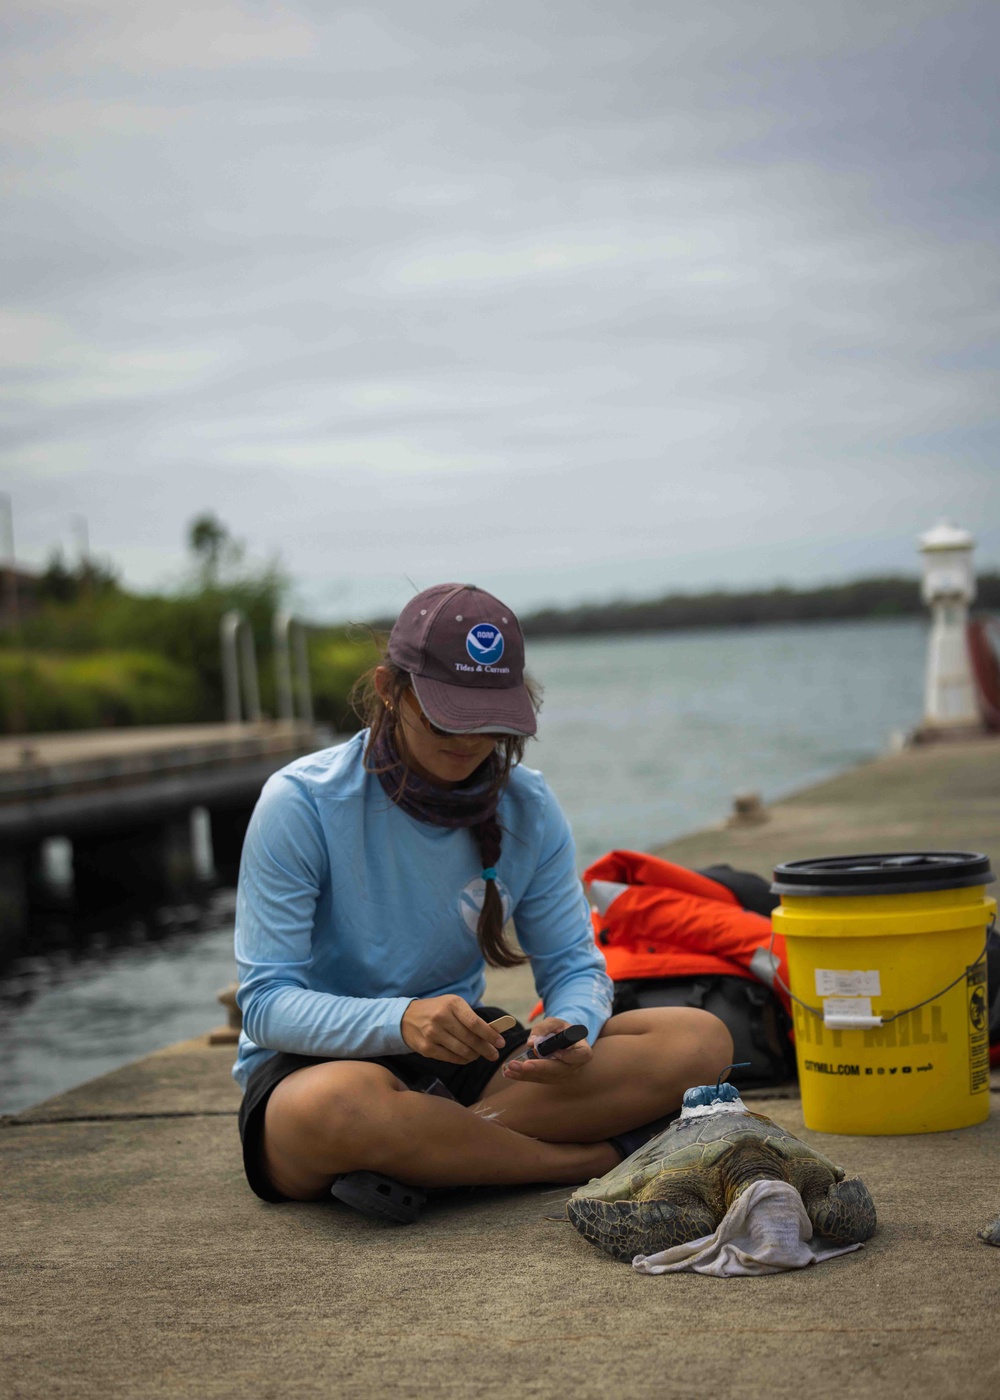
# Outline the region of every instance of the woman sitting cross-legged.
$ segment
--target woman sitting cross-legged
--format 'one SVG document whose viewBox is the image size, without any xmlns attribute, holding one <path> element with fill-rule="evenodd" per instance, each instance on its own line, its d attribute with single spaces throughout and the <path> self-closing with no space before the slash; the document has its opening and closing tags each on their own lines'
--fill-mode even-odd
<svg viewBox="0 0 1000 1400">
<path fill-rule="evenodd" d="M 245 1091 L 239 1121 L 251 1189 L 266 1201 L 313 1201 L 331 1194 L 368 1213 L 402 1221 L 415 1218 L 426 1188 L 484 1184 L 579 1182 L 607 1171 L 661 1127 L 688 1086 L 714 1079 L 732 1058 L 732 1041 L 722 1021 L 701 1010 L 669 1007 L 610 1015 L 612 988 L 593 938 L 568 825 L 541 774 L 520 765 L 525 741 L 536 732 L 537 691 L 525 678 L 522 633 L 513 611 L 472 585 L 442 584 L 409 601 L 392 630 L 384 660 L 367 679 L 366 728 L 347 743 L 295 761 L 268 780 L 248 830 L 240 874 L 236 927 L 243 1029 L 234 1074 Z M 510 967 L 524 959 L 504 938 L 511 917 L 548 1014 L 529 1031 L 519 1026 L 504 1033 L 490 1026 L 502 1008 L 483 1006 L 486 966 Z M 548 1058 L 512 1059 L 516 1052 L 573 1023 L 585 1024 L 588 1037 Z"/>
</svg>

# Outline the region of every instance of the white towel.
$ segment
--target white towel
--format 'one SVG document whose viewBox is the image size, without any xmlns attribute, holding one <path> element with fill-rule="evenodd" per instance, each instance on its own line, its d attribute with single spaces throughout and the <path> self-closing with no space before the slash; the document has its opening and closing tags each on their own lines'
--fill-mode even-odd
<svg viewBox="0 0 1000 1400">
<path fill-rule="evenodd" d="M 798 1192 L 788 1182 L 763 1180 L 752 1183 L 733 1203 L 714 1234 L 646 1256 L 638 1255 L 633 1260 L 633 1269 L 644 1274 L 693 1271 L 720 1277 L 769 1274 L 804 1267 L 861 1248 L 860 1244 L 833 1247 L 812 1234 L 812 1225 Z"/>
</svg>

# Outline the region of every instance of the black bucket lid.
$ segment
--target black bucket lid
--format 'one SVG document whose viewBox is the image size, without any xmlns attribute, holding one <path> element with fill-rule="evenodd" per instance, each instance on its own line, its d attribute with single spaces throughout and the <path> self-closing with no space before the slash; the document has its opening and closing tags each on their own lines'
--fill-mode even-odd
<svg viewBox="0 0 1000 1400">
<path fill-rule="evenodd" d="M 981 885 L 995 881 L 988 857 L 979 853 L 956 851 L 928 851 L 866 854 L 792 861 L 776 866 L 771 891 L 777 894 L 803 897 L 919 893 Z"/>
</svg>

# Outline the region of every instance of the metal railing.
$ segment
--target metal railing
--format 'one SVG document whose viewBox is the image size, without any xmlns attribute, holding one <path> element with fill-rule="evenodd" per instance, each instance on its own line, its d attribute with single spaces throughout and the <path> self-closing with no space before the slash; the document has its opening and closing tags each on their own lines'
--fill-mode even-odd
<svg viewBox="0 0 1000 1400">
<path fill-rule="evenodd" d="M 283 610 L 275 614 L 273 622 L 274 658 L 278 718 L 285 720 L 299 719 L 311 726 L 314 721 L 306 630 L 302 622 Z M 294 654 L 294 679 L 292 664 Z"/>
<path fill-rule="evenodd" d="M 227 723 L 260 722 L 262 718 L 256 652 L 252 630 L 245 613 L 234 609 L 224 614 L 220 625 L 225 717 Z M 312 726 L 314 719 L 306 630 L 302 622 L 286 611 L 275 613 L 272 626 L 273 634 L 277 718 L 284 721 L 299 721 Z"/>
<path fill-rule="evenodd" d="M 255 645 L 252 631 L 246 615 L 238 610 L 230 610 L 223 617 L 220 625 L 225 717 L 227 723 L 239 723 L 244 721 L 257 724 L 262 719 Z"/>
</svg>

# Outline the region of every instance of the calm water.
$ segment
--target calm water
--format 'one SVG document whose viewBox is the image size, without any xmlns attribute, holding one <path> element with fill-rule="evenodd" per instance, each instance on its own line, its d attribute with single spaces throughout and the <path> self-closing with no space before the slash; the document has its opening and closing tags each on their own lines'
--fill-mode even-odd
<svg viewBox="0 0 1000 1400">
<path fill-rule="evenodd" d="M 539 740 L 529 746 L 525 762 L 544 771 L 574 826 L 581 866 L 611 847 L 646 848 L 725 818 L 734 791 L 758 790 L 768 801 L 885 751 L 894 732 L 913 727 L 920 718 L 926 632 L 922 622 L 908 621 L 797 626 L 751 631 L 541 643 L 530 646 L 530 668 L 546 687 Z M 93 942 L 85 954 L 67 952 L 19 962 L 0 985 L 0 1111 L 15 1111 L 176 1040 L 201 1033 L 225 1019 L 214 996 L 233 976 L 231 891 L 219 891 L 206 909 L 169 909 Z"/>
</svg>

